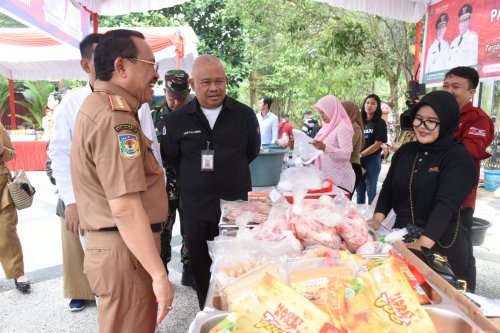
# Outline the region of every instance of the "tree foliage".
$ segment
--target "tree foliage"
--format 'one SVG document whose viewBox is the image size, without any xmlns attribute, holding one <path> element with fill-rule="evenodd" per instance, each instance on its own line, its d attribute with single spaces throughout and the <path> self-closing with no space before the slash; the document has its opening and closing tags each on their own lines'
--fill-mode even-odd
<svg viewBox="0 0 500 333">
<path fill-rule="evenodd" d="M 36 128 L 40 128 L 42 124 L 42 119 L 45 114 L 49 94 L 55 90 L 55 85 L 47 81 L 24 81 L 24 85 L 26 89 L 23 93 L 26 100 L 20 100 L 16 101 L 16 103 L 23 106 L 29 110 L 32 116 L 16 115 L 16 117 L 20 118 L 26 121 L 31 124 L 34 124 Z"/>
</svg>

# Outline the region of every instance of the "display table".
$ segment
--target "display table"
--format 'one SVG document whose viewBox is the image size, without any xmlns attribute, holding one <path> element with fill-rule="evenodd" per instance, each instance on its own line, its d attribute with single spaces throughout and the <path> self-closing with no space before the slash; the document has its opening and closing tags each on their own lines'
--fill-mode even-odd
<svg viewBox="0 0 500 333">
<path fill-rule="evenodd" d="M 47 159 L 47 141 L 14 141 L 12 143 L 16 151 L 16 159 L 11 161 L 7 163 L 8 168 L 12 171 L 22 170 L 29 171 L 41 171 L 45 170 L 45 166 Z"/>
</svg>

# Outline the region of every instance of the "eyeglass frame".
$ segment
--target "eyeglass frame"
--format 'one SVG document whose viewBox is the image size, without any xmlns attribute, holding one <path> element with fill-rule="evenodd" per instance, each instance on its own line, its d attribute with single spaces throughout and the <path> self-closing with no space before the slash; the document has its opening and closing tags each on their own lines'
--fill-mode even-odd
<svg viewBox="0 0 500 333">
<path fill-rule="evenodd" d="M 125 59 L 127 59 L 133 62 L 136 61 L 138 61 L 152 65 L 156 73 L 159 69 L 159 62 L 154 62 L 144 59 L 136 57 L 125 57 Z"/>
<path fill-rule="evenodd" d="M 419 127 L 423 125 L 424 125 L 424 128 L 430 131 L 434 131 L 440 124 L 441 123 L 431 119 L 425 120 L 415 117 L 412 122 L 412 125 L 415 127 Z M 433 129 L 429 128 L 427 122 L 434 123 L 435 125 Z M 415 121 L 419 121 L 419 125 L 415 124 Z"/>
</svg>

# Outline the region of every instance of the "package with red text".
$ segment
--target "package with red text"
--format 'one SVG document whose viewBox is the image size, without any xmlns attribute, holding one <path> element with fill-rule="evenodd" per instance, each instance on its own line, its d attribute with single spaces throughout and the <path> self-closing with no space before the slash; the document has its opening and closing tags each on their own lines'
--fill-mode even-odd
<svg viewBox="0 0 500 333">
<path fill-rule="evenodd" d="M 209 332 L 213 333 L 226 332 L 246 333 L 253 332 L 257 333 L 264 332 L 273 332 L 294 333 L 298 332 L 339 333 L 343 333 L 344 331 L 334 326 L 330 320 L 329 316 L 314 305 L 302 296 L 296 293 L 286 285 L 270 275 L 266 275 L 256 286 L 255 288 L 244 295 L 234 302 L 231 309 L 235 314 L 220 323 Z"/>
</svg>

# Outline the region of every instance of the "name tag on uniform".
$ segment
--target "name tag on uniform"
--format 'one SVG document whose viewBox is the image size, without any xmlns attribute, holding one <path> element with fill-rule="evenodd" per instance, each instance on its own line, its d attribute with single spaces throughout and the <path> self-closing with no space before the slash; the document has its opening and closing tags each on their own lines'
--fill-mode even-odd
<svg viewBox="0 0 500 333">
<path fill-rule="evenodd" d="M 214 150 L 206 149 L 207 150 L 202 150 L 201 155 L 201 171 L 204 172 L 210 172 L 214 171 Z"/>
</svg>

